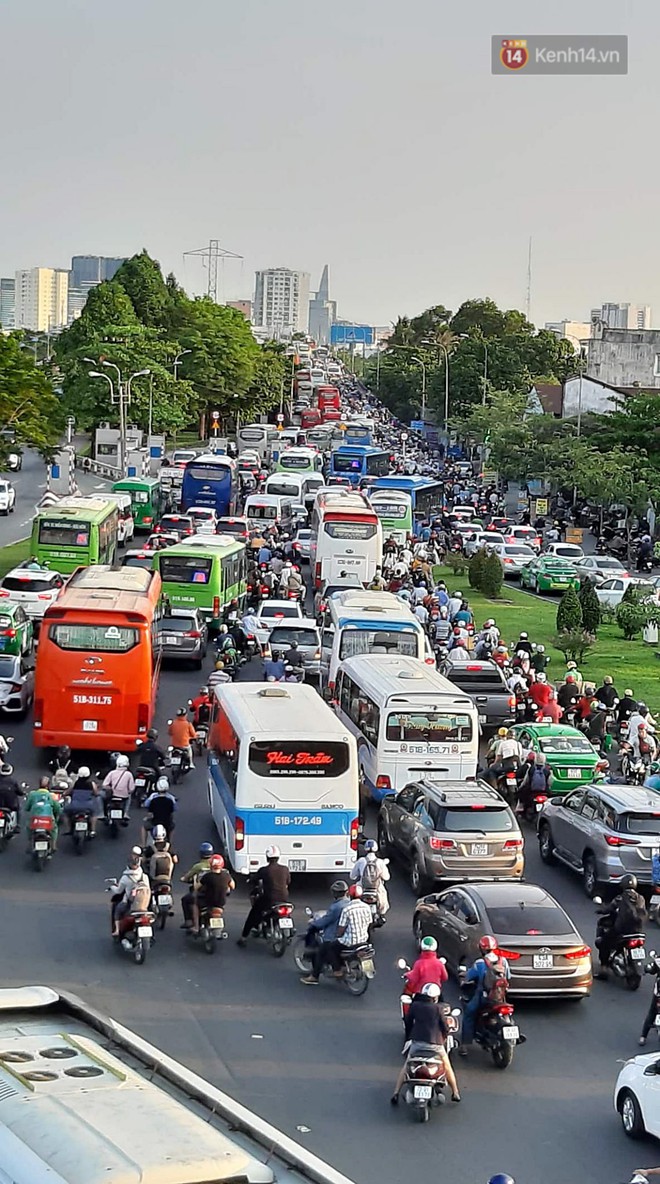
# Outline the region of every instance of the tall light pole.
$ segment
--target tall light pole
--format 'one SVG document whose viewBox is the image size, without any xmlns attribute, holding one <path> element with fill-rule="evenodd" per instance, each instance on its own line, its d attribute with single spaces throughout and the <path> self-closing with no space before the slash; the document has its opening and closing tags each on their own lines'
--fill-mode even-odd
<svg viewBox="0 0 660 1184">
<path fill-rule="evenodd" d="M 488 376 L 488 348 L 485 338 L 482 342 L 484 350 L 484 373 L 483 382 L 482 405 L 486 405 L 486 399 Z"/>
<path fill-rule="evenodd" d="M 119 447 L 119 465 L 121 476 L 124 477 L 126 472 L 126 455 L 127 451 L 125 410 L 124 397 L 124 390 L 121 373 L 119 366 L 116 364 L 106 360 L 102 360 L 101 365 L 112 368 L 117 372 L 117 395 L 116 399 L 119 409 L 119 430 L 120 434 Z"/>
<path fill-rule="evenodd" d="M 183 356 L 192 352 L 192 349 L 184 349 L 177 354 L 174 359 L 173 362 L 174 377 L 175 381 L 178 379 L 177 369 L 180 364 L 180 360 Z"/>
<path fill-rule="evenodd" d="M 579 381 L 577 419 L 577 437 L 581 436 L 582 407 L 583 385 L 583 376 L 587 361 L 580 339 L 575 336 L 570 334 L 564 335 L 569 339 L 577 342 L 579 347 L 578 361 Z"/>
</svg>

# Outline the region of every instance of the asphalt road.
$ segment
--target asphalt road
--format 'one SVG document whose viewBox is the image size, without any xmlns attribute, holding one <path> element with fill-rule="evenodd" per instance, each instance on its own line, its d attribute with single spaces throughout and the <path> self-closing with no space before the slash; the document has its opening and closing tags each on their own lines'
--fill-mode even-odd
<svg viewBox="0 0 660 1184">
<path fill-rule="evenodd" d="M 47 467 L 39 455 L 33 451 L 26 449 L 23 453 L 23 462 L 22 469 L 15 473 L 8 473 L 7 476 L 16 489 L 16 504 L 14 513 L 0 519 L 0 547 L 17 541 L 25 537 L 30 533 L 36 506 L 46 490 Z M 111 482 L 95 475 L 77 472 L 76 477 L 81 492 L 88 494 L 110 489 Z"/>
<path fill-rule="evenodd" d="M 624 1137 L 610 1102 L 619 1060 L 634 1053 L 651 983 L 632 996 L 615 983 L 595 984 L 593 997 L 582 1002 L 517 1004 L 518 1019 L 528 1039 L 506 1072 L 496 1070 L 477 1048 L 457 1066 L 464 1101 L 435 1112 L 426 1127 L 413 1122 L 407 1106 L 393 1112 L 389 1104 L 402 1042 L 398 1006 L 400 980 L 395 959 L 415 953 L 410 926 L 413 898 L 402 873 L 395 869 L 391 891 L 393 906 L 386 927 L 377 934 L 377 976 L 364 997 L 356 1000 L 328 981 L 317 988 L 302 987 L 290 956 L 277 961 L 256 942 L 243 951 L 234 944 L 248 905 L 243 886 L 226 909 L 230 938 L 211 959 L 179 931 L 179 911 L 140 968 L 111 943 L 104 878 L 121 872 L 127 851 L 139 834 L 137 813 L 116 843 L 103 830 L 78 858 L 65 840 L 43 875 L 35 875 L 25 857 L 21 835 L 0 858 L 3 907 L 0 915 L 3 985 L 42 983 L 69 988 L 130 1026 L 297 1139 L 361 1184 L 381 1184 L 401 1175 L 435 1180 L 440 1161 L 451 1166 L 451 1184 L 479 1184 L 497 1169 L 511 1172 L 519 1184 L 565 1181 L 600 1184 L 628 1179 L 633 1166 L 660 1160 L 660 1150 L 635 1146 Z M 193 862 L 200 841 L 215 838 L 207 807 L 202 761 L 178 789 L 180 804 L 175 844 L 183 870 Z M 533 833 L 527 839 L 528 877 L 547 886 L 567 908 L 588 941 L 594 936 L 594 909 L 568 871 L 540 866 Z M 202 683 L 199 673 L 170 668 L 163 673 L 157 718 L 163 736 L 168 718 Z M 12 752 L 18 775 L 34 784 L 40 768 L 40 755 L 32 748 L 30 723 L 12 723 L 2 730 L 16 736 Z M 320 906 L 327 898 L 327 878 L 299 879 L 294 892 L 298 926 L 303 927 L 305 905 Z M 247 668 L 246 677 L 259 678 L 259 662 Z"/>
</svg>

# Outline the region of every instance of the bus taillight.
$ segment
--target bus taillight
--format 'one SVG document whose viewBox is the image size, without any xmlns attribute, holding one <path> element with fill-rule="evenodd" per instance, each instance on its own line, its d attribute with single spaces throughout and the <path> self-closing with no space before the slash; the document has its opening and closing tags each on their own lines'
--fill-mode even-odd
<svg viewBox="0 0 660 1184">
<path fill-rule="evenodd" d="M 149 704 L 141 703 L 138 707 L 138 733 L 145 733 L 149 725 L 150 708 Z"/>
<path fill-rule="evenodd" d="M 43 721 L 43 712 L 44 702 L 42 698 L 35 698 L 33 706 L 33 726 L 36 728 L 41 728 Z"/>
<path fill-rule="evenodd" d="M 214 596 L 213 601 L 212 609 L 213 617 L 217 619 L 220 614 L 220 596 Z"/>
<path fill-rule="evenodd" d="M 356 851 L 358 850 L 359 819 L 355 818 L 351 823 L 350 834 L 350 844 L 351 850 Z"/>
<path fill-rule="evenodd" d="M 235 818 L 235 850 L 239 851 L 244 848 L 245 838 L 244 820 L 237 815 Z M 357 842 L 356 844 L 356 850 L 357 848 Z"/>
</svg>

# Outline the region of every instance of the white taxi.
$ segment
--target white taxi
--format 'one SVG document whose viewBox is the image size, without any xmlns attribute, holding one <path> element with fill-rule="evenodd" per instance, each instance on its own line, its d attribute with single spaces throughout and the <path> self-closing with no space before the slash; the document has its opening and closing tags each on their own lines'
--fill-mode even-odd
<svg viewBox="0 0 660 1184">
<path fill-rule="evenodd" d="M 8 480 L 0 480 L 0 514 L 7 515 L 15 510 L 15 504 L 16 494 L 13 486 Z"/>
</svg>

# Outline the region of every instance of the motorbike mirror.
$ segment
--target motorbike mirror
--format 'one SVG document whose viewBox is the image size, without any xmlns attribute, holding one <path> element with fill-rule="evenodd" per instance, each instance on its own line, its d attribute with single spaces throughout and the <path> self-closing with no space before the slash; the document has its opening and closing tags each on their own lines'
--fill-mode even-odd
<svg viewBox="0 0 660 1184">
<path fill-rule="evenodd" d="M 652 958 L 656 958 L 657 956 L 657 955 L 656 951 L 652 950 L 649 956 Z"/>
<path fill-rule="evenodd" d="M 461 964 L 458 968 L 459 974 L 463 975 L 467 973 L 467 968 L 465 965 Z"/>
<path fill-rule="evenodd" d="M 460 1017 L 462 1013 L 460 1009 L 456 1008 L 451 1010 L 451 1015 L 455 1017 Z"/>
<path fill-rule="evenodd" d="M 311 908 L 308 905 L 305 909 L 305 912 L 307 916 L 313 916 L 313 912 Z"/>
<path fill-rule="evenodd" d="M 14 737 L 12 736 L 7 736 L 6 739 L 7 744 L 9 744 L 13 743 L 14 739 Z"/>
<path fill-rule="evenodd" d="M 29 783 L 24 781 L 20 783 L 20 787 L 23 789 L 24 789 L 28 788 L 29 784 Z"/>
<path fill-rule="evenodd" d="M 168 719 L 167 724 L 168 722 L 168 726 L 172 724 L 172 719 Z"/>
<path fill-rule="evenodd" d="M 407 964 L 405 960 L 406 959 L 400 958 L 397 961 L 397 966 L 400 970 L 404 970 L 407 969 Z"/>
<path fill-rule="evenodd" d="M 141 739 L 136 739 L 135 743 L 136 745 L 136 747 L 138 747 L 142 746 L 143 742 Z"/>
<path fill-rule="evenodd" d="M 593 903 L 597 905 L 601 905 L 603 902 L 601 897 L 595 896 L 592 899 Z"/>
</svg>

